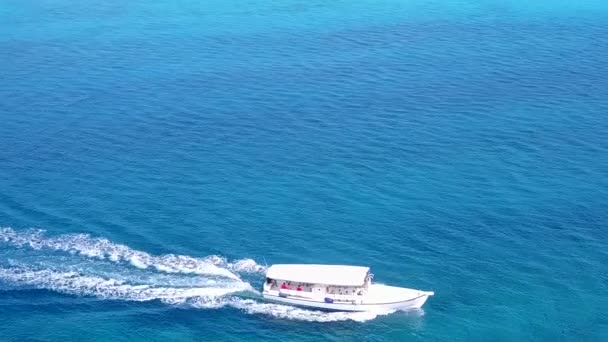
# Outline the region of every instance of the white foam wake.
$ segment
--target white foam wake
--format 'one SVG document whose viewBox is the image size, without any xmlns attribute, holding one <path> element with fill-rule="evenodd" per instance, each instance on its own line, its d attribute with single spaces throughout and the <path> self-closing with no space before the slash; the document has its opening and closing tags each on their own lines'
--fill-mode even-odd
<svg viewBox="0 0 608 342">
<path fill-rule="evenodd" d="M 250 314 L 262 314 L 284 319 L 325 322 L 352 320 L 357 321 L 366 321 L 391 312 L 365 312 L 357 313 L 335 312 L 331 313 L 320 311 L 302 309 L 286 305 L 265 303 L 229 295 L 238 292 L 247 291 L 251 289 L 250 285 L 246 283 L 234 283 L 229 286 L 224 284 L 220 287 L 202 287 L 184 288 L 143 284 L 130 284 L 124 281 L 115 279 L 84 275 L 77 272 L 61 272 L 49 270 L 38 270 L 25 267 L 12 267 L 10 268 L 0 268 L 0 281 L 73 295 L 82 296 L 91 296 L 104 299 L 135 301 L 139 302 L 157 300 L 167 304 L 176 305 L 184 305 L 196 308 L 212 309 L 211 308 L 231 307 Z"/>
<path fill-rule="evenodd" d="M 104 259 L 119 263 L 125 262 L 135 267 L 142 269 L 153 268 L 162 272 L 207 275 L 212 275 L 235 279 L 240 279 L 234 272 L 244 272 L 255 273 L 264 271 L 264 267 L 257 264 L 253 259 L 244 259 L 231 262 L 222 257 L 216 256 L 209 256 L 205 258 L 196 258 L 188 256 L 170 254 L 158 256 L 154 256 L 144 252 L 132 249 L 125 245 L 114 243 L 104 238 L 98 238 L 85 234 L 78 234 L 62 235 L 54 237 L 47 236 L 43 230 L 30 230 L 23 232 L 19 232 L 11 228 L 0 228 L 0 241 L 18 247 L 27 247 L 37 250 L 48 250 L 68 252 L 91 258 Z"/>
<path fill-rule="evenodd" d="M 224 283 L 221 287 L 197 287 L 183 288 L 167 286 L 157 286 L 146 284 L 130 284 L 125 281 L 81 274 L 77 272 L 64 272 L 49 270 L 40 270 L 24 267 L 12 267 L 10 268 L 0 268 L 0 280 L 9 283 L 41 289 L 51 290 L 72 295 L 91 296 L 106 299 L 110 299 L 134 301 L 142 301 L 159 300 L 169 303 L 183 302 L 189 298 L 196 297 L 211 302 L 231 293 L 249 290 L 251 285 L 243 282 Z"/>
<path fill-rule="evenodd" d="M 6 284 L 10 287 L 43 289 L 78 296 L 91 296 L 103 299 L 134 301 L 148 301 L 157 300 L 167 304 L 206 309 L 228 307 L 250 314 L 263 314 L 282 319 L 326 322 L 350 320 L 365 321 L 390 312 L 339 313 L 302 309 L 286 305 L 263 302 L 256 298 L 244 298 L 241 293 L 257 293 L 250 284 L 242 280 L 239 275 L 243 273 L 263 274 L 265 268 L 251 259 L 231 261 L 219 256 L 210 256 L 202 258 L 171 254 L 156 256 L 101 238 L 97 238 L 84 234 L 49 236 L 42 230 L 17 231 L 11 228 L 0 228 L 0 248 L 4 243 L 9 249 L 0 250 L 7 258 L 0 260 L 0 284 Z M 54 252 L 68 252 L 63 257 Z"/>
</svg>

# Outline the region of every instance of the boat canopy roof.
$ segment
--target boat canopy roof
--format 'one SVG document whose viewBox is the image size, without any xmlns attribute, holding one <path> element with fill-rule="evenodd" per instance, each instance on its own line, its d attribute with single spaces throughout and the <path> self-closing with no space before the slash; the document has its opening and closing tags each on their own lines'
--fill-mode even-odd
<svg viewBox="0 0 608 342">
<path fill-rule="evenodd" d="M 328 265 L 306 264 L 276 264 L 269 267 L 266 274 L 268 278 L 288 281 L 300 283 L 321 284 L 327 285 L 346 286 L 363 286 L 370 267 L 342 265 Z"/>
</svg>

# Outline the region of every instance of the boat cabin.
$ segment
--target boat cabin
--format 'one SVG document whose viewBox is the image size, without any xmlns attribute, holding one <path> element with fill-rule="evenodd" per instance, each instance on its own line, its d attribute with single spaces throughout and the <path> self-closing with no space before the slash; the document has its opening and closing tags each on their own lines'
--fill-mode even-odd
<svg viewBox="0 0 608 342">
<path fill-rule="evenodd" d="M 287 297 L 322 298 L 328 300 L 351 300 L 358 297 L 364 296 L 367 292 L 371 283 L 372 276 L 369 272 L 369 267 L 336 265 L 284 264 L 273 265 L 267 270 L 266 279 L 264 286 L 264 293 L 276 293 L 280 296 Z"/>
</svg>

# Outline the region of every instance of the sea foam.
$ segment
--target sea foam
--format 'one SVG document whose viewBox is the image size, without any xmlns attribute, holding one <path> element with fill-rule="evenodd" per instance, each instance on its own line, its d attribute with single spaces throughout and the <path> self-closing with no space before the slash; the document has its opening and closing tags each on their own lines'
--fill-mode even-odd
<svg viewBox="0 0 608 342">
<path fill-rule="evenodd" d="M 366 312 L 362 313 L 328 312 L 304 309 L 287 305 L 264 302 L 251 284 L 241 279 L 241 275 L 249 274 L 260 279 L 266 268 L 249 258 L 231 261 L 221 256 L 213 255 L 201 258 L 182 255 L 169 254 L 157 256 L 97 237 L 86 234 L 74 234 L 51 236 L 42 230 L 19 231 L 12 228 L 0 228 L 0 246 L 27 251 L 43 253 L 32 257 L 12 258 L 0 263 L 0 282 L 15 290 L 22 288 L 37 288 L 77 296 L 89 296 L 103 299 L 141 302 L 156 300 L 166 304 L 205 309 L 232 308 L 250 314 L 261 314 L 283 319 L 323 322 L 352 320 L 357 321 L 366 321 L 391 312 Z M 115 266 L 108 271 L 107 264 Z M 65 255 L 58 258 L 57 253 Z M 83 263 L 82 258 L 89 261 Z"/>
<path fill-rule="evenodd" d="M 18 247 L 27 247 L 37 250 L 45 249 L 72 253 L 92 258 L 105 259 L 118 263 L 128 263 L 133 266 L 142 269 L 153 268 L 162 272 L 221 276 L 234 279 L 240 279 L 234 272 L 248 272 L 252 273 L 264 271 L 264 267 L 257 264 L 253 259 L 243 259 L 230 262 L 225 258 L 213 255 L 203 258 L 198 258 L 181 255 L 169 254 L 158 256 L 154 256 L 142 251 L 135 250 L 125 245 L 114 243 L 104 238 L 92 237 L 87 234 L 72 234 L 53 237 L 47 236 L 43 230 L 29 230 L 21 233 L 11 228 L 0 228 L 0 241 Z"/>
</svg>

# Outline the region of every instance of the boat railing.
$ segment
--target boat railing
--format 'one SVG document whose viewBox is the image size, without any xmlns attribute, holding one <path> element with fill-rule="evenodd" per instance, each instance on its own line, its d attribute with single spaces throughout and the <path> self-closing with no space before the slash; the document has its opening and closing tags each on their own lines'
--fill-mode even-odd
<svg viewBox="0 0 608 342">
<path fill-rule="evenodd" d="M 358 299 L 362 297 L 362 295 L 352 294 L 326 294 L 325 297 L 328 297 L 337 300 L 349 300 Z"/>
<path fill-rule="evenodd" d="M 319 297 L 318 295 L 312 292 L 308 291 L 304 291 L 300 290 L 301 291 L 290 289 L 279 289 L 279 294 L 287 295 L 297 297 L 314 298 Z"/>
<path fill-rule="evenodd" d="M 333 293 L 304 291 L 302 290 L 300 291 L 292 289 L 278 289 L 279 296 L 284 297 L 304 298 L 308 299 L 312 299 L 320 301 L 326 301 L 330 298 L 332 302 L 352 303 L 354 304 L 359 303 L 364 299 L 364 293 L 340 294 Z"/>
<path fill-rule="evenodd" d="M 363 296 L 354 294 L 355 295 L 333 294 L 326 294 L 324 300 L 325 302 L 338 303 L 359 304 L 363 303 Z"/>
</svg>

